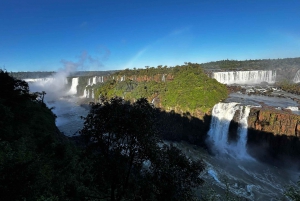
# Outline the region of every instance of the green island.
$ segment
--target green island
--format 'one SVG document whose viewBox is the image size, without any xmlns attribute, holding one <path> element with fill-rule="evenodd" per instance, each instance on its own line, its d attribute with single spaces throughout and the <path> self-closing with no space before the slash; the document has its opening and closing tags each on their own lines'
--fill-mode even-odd
<svg viewBox="0 0 300 201">
<path fill-rule="evenodd" d="M 195 116 L 200 117 L 198 114 L 203 114 L 209 112 L 215 104 L 226 98 L 228 94 L 226 86 L 219 83 L 214 79 L 208 78 L 200 64 L 186 63 L 185 65 L 172 67 L 169 68 L 160 66 L 156 68 L 136 69 L 131 70 L 127 69 L 116 73 L 110 76 L 112 79 L 95 87 L 95 97 L 102 97 L 111 98 L 115 96 L 123 97 L 125 99 L 133 102 L 139 98 L 143 97 L 147 98 L 149 102 L 157 102 L 157 106 L 167 111 L 174 111 L 182 114 L 187 112 Z"/>
</svg>

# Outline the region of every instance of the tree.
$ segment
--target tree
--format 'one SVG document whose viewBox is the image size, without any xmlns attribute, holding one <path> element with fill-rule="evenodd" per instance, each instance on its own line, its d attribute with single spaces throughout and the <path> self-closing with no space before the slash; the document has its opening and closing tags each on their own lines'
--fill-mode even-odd
<svg viewBox="0 0 300 201">
<path fill-rule="evenodd" d="M 113 98 L 109 100 L 103 100 L 102 103 L 93 104 L 90 112 L 85 119 L 84 127 L 80 133 L 86 138 L 87 146 L 87 156 L 93 158 L 95 171 L 93 181 L 94 190 L 99 192 L 95 198 L 102 199 L 108 198 L 113 201 L 128 199 L 135 200 L 143 200 L 152 198 L 155 200 L 167 200 L 168 196 L 172 201 L 177 195 L 178 201 L 192 195 L 192 188 L 199 186 L 202 180 L 198 177 L 203 168 L 202 162 L 194 162 L 185 157 L 181 151 L 174 147 L 160 146 L 161 142 L 155 128 L 155 117 L 157 111 L 151 106 L 145 98 L 138 99 L 135 103 L 131 104 L 119 98 Z M 173 187 L 168 189 L 168 185 Z"/>
<path fill-rule="evenodd" d="M 82 170 L 86 169 L 83 163 L 79 164 L 78 157 L 79 150 L 75 147 L 68 143 L 68 139 L 61 135 L 55 125 L 55 117 L 51 110 L 37 100 L 37 95 L 29 93 L 28 84 L 24 81 L 13 78 L 6 72 L 0 70 L 0 170 L 0 200 L 79 200 L 83 200 L 85 193 L 85 189 L 78 178 L 82 178 L 85 174 Z"/>
</svg>

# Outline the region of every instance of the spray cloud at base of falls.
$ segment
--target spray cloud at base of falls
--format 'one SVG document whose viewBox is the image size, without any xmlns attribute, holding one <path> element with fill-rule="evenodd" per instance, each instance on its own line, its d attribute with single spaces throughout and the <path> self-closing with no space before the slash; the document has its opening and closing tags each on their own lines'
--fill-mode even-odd
<svg viewBox="0 0 300 201">
<path fill-rule="evenodd" d="M 210 126 L 210 129 L 208 133 L 209 138 L 208 140 L 211 145 L 212 143 L 213 150 L 220 154 L 225 153 L 237 158 L 243 159 L 244 158 L 251 158 L 247 153 L 246 149 L 247 137 L 247 126 L 248 128 L 247 120 L 250 110 L 250 106 L 243 106 L 238 103 L 234 102 L 229 103 L 219 103 L 214 106 L 212 113 L 212 118 Z M 237 135 L 238 133 L 238 139 L 236 143 L 229 143 L 228 138 L 229 128 L 230 124 L 234 117 L 237 111 L 239 111 L 238 122 Z"/>
</svg>

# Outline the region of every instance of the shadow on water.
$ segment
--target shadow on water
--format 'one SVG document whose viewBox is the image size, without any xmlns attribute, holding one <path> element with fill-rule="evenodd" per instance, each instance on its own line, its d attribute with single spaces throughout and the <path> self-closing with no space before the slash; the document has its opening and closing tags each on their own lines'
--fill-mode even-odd
<svg viewBox="0 0 300 201">
<path fill-rule="evenodd" d="M 248 136 L 247 145 L 248 153 L 259 161 L 280 167 L 285 168 L 293 168 L 300 169 L 300 143 L 299 138 L 295 136 L 279 135 L 274 135 L 273 133 L 252 129 L 248 129 Z"/>
</svg>

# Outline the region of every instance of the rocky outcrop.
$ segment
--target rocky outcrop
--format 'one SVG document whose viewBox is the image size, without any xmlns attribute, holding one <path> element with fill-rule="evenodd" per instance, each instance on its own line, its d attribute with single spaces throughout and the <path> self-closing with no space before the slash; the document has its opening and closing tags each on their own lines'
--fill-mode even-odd
<svg viewBox="0 0 300 201">
<path fill-rule="evenodd" d="M 251 108 L 251 110 L 248 119 L 248 125 L 249 129 L 253 129 L 258 131 L 262 131 L 270 133 L 272 133 L 275 135 L 283 135 L 299 137 L 300 135 L 300 116 L 292 113 L 290 110 L 278 110 L 271 108 L 267 107 L 263 107 L 261 108 Z"/>
<path fill-rule="evenodd" d="M 265 107 L 260 108 L 252 108 L 249 115 L 248 120 L 248 124 L 247 147 L 248 153 L 254 157 L 264 162 L 269 162 L 278 166 L 287 165 L 282 161 L 291 161 L 300 168 L 300 137 L 299 139 L 300 131 L 300 116 L 294 114 L 289 110 L 277 110 L 273 108 Z"/>
</svg>

